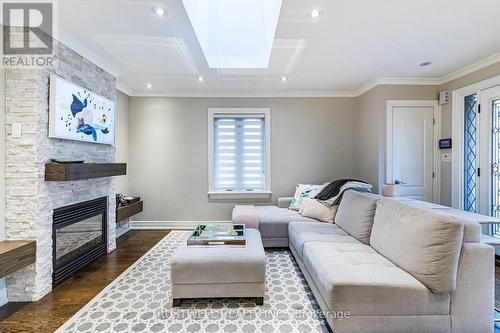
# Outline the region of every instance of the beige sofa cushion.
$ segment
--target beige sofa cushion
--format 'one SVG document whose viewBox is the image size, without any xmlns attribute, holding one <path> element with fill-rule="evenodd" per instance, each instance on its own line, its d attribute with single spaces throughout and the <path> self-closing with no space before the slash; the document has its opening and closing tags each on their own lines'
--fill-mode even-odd
<svg viewBox="0 0 500 333">
<path fill-rule="evenodd" d="M 357 192 L 352 190 L 348 190 L 344 194 L 336 214 L 335 223 L 350 235 L 365 244 L 369 244 L 370 236 L 372 228 L 377 202 L 381 198 L 378 196 Z"/>
<path fill-rule="evenodd" d="M 480 242 L 481 231 L 481 227 L 479 221 L 491 219 L 483 215 L 471 212 L 456 209 L 436 204 L 403 197 L 394 197 L 390 200 L 395 200 L 407 204 L 411 206 L 435 210 L 444 214 L 454 216 L 464 224 L 464 238 L 463 242 L 478 243 Z"/>
<path fill-rule="evenodd" d="M 463 238 L 463 224 L 453 217 L 441 214 L 435 211 L 411 206 L 389 199 L 383 199 L 378 202 L 370 241 L 370 245 L 382 255 L 412 275 L 435 293 L 447 293 L 455 290 L 459 256 Z"/>
<path fill-rule="evenodd" d="M 450 310 L 450 294 L 434 294 L 428 288 L 415 278 L 385 258 L 370 247 L 361 243 L 342 243 L 308 242 L 304 246 L 303 262 L 316 288 L 331 311 L 349 311 L 351 316 L 387 316 L 448 315 Z"/>
<path fill-rule="evenodd" d="M 312 218 L 324 222 L 333 223 L 338 206 L 327 207 L 318 201 L 319 200 L 312 199 L 308 200 L 303 200 L 302 208 L 299 212 L 302 216 Z"/>
<path fill-rule="evenodd" d="M 288 227 L 289 229 L 289 236 L 290 246 L 294 248 L 299 257 L 302 258 L 303 246 L 308 242 L 337 242 L 341 243 L 345 242 L 352 243 L 359 243 L 359 241 L 349 235 L 335 224 L 330 224 L 319 222 L 313 223 L 291 222 Z"/>
</svg>

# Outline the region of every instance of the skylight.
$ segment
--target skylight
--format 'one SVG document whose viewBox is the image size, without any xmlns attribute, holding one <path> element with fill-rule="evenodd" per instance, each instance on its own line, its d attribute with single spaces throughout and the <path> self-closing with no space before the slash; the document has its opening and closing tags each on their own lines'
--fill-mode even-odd
<svg viewBox="0 0 500 333">
<path fill-rule="evenodd" d="M 182 0 L 184 6 L 210 68 L 267 68 L 268 66 L 277 25 L 281 8 L 282 0 Z"/>
</svg>

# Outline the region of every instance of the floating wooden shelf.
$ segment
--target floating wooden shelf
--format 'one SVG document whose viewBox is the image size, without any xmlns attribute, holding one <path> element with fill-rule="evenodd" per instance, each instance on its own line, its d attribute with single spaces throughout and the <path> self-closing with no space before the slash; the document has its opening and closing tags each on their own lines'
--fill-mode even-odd
<svg viewBox="0 0 500 333">
<path fill-rule="evenodd" d="M 117 208 L 116 213 L 116 221 L 117 223 L 126 219 L 143 211 L 143 201 L 137 201 L 139 202 L 132 203 L 126 206 L 121 206 Z"/>
<path fill-rule="evenodd" d="M 9 274 L 21 269 L 35 262 L 36 258 L 36 241 L 30 241 L 16 240 L 10 241 L 0 241 L 0 278 L 4 277 Z"/>
<path fill-rule="evenodd" d="M 105 177 L 117 176 L 126 174 L 126 163 L 49 163 L 45 165 L 45 181 L 68 181 L 86 179 Z"/>
</svg>

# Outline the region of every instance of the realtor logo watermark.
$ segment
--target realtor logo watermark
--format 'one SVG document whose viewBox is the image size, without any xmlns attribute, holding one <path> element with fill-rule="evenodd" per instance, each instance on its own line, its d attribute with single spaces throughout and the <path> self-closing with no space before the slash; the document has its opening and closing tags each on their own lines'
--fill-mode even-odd
<svg viewBox="0 0 500 333">
<path fill-rule="evenodd" d="M 54 67 L 56 58 L 55 35 L 56 30 L 55 17 L 55 3 L 51 1 L 25 2 L 14 1 L 2 1 L 3 36 L 2 43 L 2 67 L 7 68 L 39 68 Z"/>
</svg>

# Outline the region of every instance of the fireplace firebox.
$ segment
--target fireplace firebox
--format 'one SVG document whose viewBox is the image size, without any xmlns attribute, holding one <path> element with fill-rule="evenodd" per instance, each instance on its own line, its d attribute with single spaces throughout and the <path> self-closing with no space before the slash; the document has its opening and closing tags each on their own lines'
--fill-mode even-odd
<svg viewBox="0 0 500 333">
<path fill-rule="evenodd" d="M 86 265 L 94 261 L 99 257 L 106 253 L 107 247 L 107 210 L 108 204 L 107 197 L 100 198 L 55 209 L 53 215 L 53 286 L 57 285 Z"/>
</svg>

